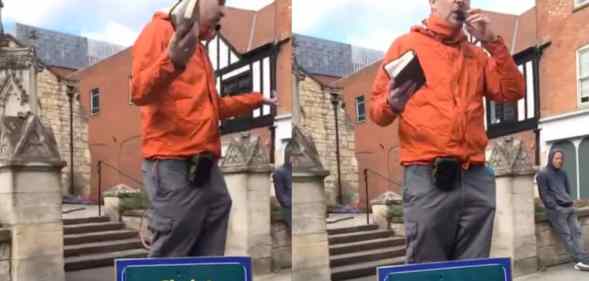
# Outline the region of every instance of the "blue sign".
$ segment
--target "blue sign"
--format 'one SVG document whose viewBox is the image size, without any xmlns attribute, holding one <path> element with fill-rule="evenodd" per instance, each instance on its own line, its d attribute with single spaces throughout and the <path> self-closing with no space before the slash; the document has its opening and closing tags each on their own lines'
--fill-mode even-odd
<svg viewBox="0 0 589 281">
<path fill-rule="evenodd" d="M 510 259 L 506 258 L 498 258 L 494 259 L 467 260 L 436 263 L 429 263 L 379 267 L 377 270 L 377 276 L 379 281 L 480 281 L 512 281 Z"/>
<path fill-rule="evenodd" d="M 116 280 L 119 281 L 252 281 L 251 262 L 251 258 L 247 257 L 198 257 L 196 258 L 158 258 L 136 259 L 119 259 L 115 261 Z"/>
</svg>

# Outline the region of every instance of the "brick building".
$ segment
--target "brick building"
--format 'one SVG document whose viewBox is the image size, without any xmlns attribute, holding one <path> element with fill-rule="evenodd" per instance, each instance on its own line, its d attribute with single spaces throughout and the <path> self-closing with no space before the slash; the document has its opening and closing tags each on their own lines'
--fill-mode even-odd
<svg viewBox="0 0 589 281">
<path fill-rule="evenodd" d="M 540 136 L 539 143 L 543 163 L 545 163 L 546 156 L 551 148 L 559 148 L 565 151 L 565 167 L 576 198 L 589 198 L 589 128 L 587 124 L 589 120 L 589 0 L 536 0 L 537 24 L 537 37 L 540 41 L 550 43 L 545 49 L 540 62 L 539 72 L 540 82 L 540 111 L 541 117 L 539 121 Z"/>
<path fill-rule="evenodd" d="M 245 92 L 258 91 L 269 97 L 273 89 L 279 94 L 280 106 L 276 109 L 266 106 L 253 111 L 251 115 L 222 121 L 221 129 L 224 151 L 229 139 L 241 132 L 248 131 L 262 137 L 270 153 L 271 160 L 277 164 L 281 163 L 284 146 L 291 135 L 292 81 L 291 0 L 277 0 L 262 9 L 255 11 L 227 7 L 222 22 L 223 27 L 219 35 L 208 43 L 207 47 L 210 59 L 217 77 L 217 89 L 220 95 L 232 95 Z M 97 165 L 101 160 L 102 168 L 101 187 L 105 189 L 121 183 L 138 188 L 142 185 L 141 160 L 141 143 L 139 109 L 130 102 L 131 49 L 130 48 L 74 74 L 80 82 L 81 103 L 90 114 L 89 122 L 89 143 L 92 161 L 91 193 L 96 194 L 99 180 Z"/>
<path fill-rule="evenodd" d="M 357 207 L 360 199 L 359 180 L 357 175 L 359 174 L 356 147 L 355 123 L 345 112 L 345 108 L 351 104 L 343 99 L 342 90 L 332 84 L 337 80 L 377 60 L 383 56 L 382 52 L 333 41 L 296 34 L 294 35 L 296 76 L 293 109 L 294 122 L 301 131 L 316 145 L 322 165 L 331 173 L 324 180 L 328 207 L 335 207 L 341 205 Z"/>
</svg>

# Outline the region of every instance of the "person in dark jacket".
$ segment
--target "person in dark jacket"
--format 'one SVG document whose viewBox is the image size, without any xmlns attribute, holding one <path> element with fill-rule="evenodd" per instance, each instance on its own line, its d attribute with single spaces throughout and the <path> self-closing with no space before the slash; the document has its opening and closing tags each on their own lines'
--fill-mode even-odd
<svg viewBox="0 0 589 281">
<path fill-rule="evenodd" d="M 576 263 L 574 267 L 576 270 L 589 271 L 589 257 L 583 247 L 583 235 L 575 211 L 574 205 L 571 196 L 571 187 L 566 173 L 562 169 L 564 161 L 564 155 L 562 151 L 558 150 L 552 150 L 549 154 L 547 166 L 540 171 L 537 176 L 537 182 L 541 199 L 546 209 L 546 215 L 552 227 L 558 234 L 567 251 L 574 259 Z"/>
<path fill-rule="evenodd" d="M 281 205 L 284 218 L 290 230 L 292 223 L 292 164 L 290 160 L 289 153 L 285 153 L 285 160 L 284 164 L 274 171 L 273 178 L 276 196 L 277 199 Z"/>
</svg>

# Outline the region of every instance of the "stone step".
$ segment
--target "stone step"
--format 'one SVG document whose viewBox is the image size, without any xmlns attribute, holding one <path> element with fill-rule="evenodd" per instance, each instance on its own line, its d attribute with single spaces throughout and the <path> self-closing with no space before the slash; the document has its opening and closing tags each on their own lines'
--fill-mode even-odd
<svg viewBox="0 0 589 281">
<path fill-rule="evenodd" d="M 134 238 L 138 238 L 138 233 L 135 231 L 127 229 L 122 229 L 120 230 L 104 231 L 100 232 L 79 234 L 70 234 L 64 236 L 64 244 L 65 246 L 81 244 L 118 240 Z"/>
<path fill-rule="evenodd" d="M 114 260 L 122 258 L 142 258 L 147 256 L 148 252 L 143 249 L 134 249 L 130 250 L 114 252 L 98 254 L 87 255 L 76 257 L 71 257 L 65 258 L 65 271 L 73 271 L 114 265 Z"/>
<path fill-rule="evenodd" d="M 389 247 L 401 246 L 405 246 L 405 239 L 402 237 L 390 237 L 388 238 L 375 239 L 369 240 L 349 243 L 337 244 L 329 247 L 330 255 L 338 255 L 351 253 L 371 250 Z"/>
<path fill-rule="evenodd" d="M 334 228 L 330 229 L 327 230 L 328 235 L 336 235 L 341 234 L 358 232 L 365 231 L 376 230 L 378 229 L 378 225 L 374 224 L 369 224 L 367 225 L 363 225 L 351 227 Z"/>
<path fill-rule="evenodd" d="M 100 222 L 98 223 L 87 223 L 83 224 L 65 225 L 64 228 L 64 235 L 73 234 L 91 233 L 96 232 L 107 231 L 123 229 L 125 224 L 118 222 Z"/>
<path fill-rule="evenodd" d="M 97 216 L 95 217 L 75 218 L 73 218 L 63 219 L 63 222 L 64 226 L 67 225 L 81 224 L 94 223 L 106 222 L 110 221 L 110 218 L 106 216 Z"/>
<path fill-rule="evenodd" d="M 389 258 L 380 260 L 350 265 L 332 268 L 331 271 L 331 280 L 334 281 L 346 280 L 356 278 L 370 276 L 376 274 L 376 268 L 381 266 L 396 265 L 402 264 L 406 261 L 404 257 L 400 258 Z M 376 277 L 373 279 L 376 280 Z"/>
<path fill-rule="evenodd" d="M 375 249 L 367 251 L 358 252 L 346 254 L 339 255 L 335 255 L 330 257 L 330 267 L 334 268 L 335 267 L 343 266 L 374 261 L 390 258 L 404 257 L 405 253 L 405 246 L 399 246 L 395 247 L 391 247 Z"/>
<path fill-rule="evenodd" d="M 353 233 L 349 233 L 333 235 L 328 236 L 329 245 L 333 245 L 345 243 L 351 243 L 355 242 L 368 240 L 372 239 L 389 238 L 394 237 L 394 232 L 391 230 L 371 230 L 369 231 L 365 231 Z"/>
<path fill-rule="evenodd" d="M 81 256 L 86 255 L 121 251 L 135 249 L 144 249 L 140 239 L 134 238 L 133 239 L 129 239 L 110 241 L 101 242 L 89 243 L 74 245 L 64 246 L 64 256 L 67 257 Z"/>
</svg>

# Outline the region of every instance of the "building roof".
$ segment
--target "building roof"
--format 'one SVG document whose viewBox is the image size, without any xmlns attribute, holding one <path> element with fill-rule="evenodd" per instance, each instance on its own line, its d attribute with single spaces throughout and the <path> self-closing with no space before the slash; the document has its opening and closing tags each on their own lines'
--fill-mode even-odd
<svg viewBox="0 0 589 281">
<path fill-rule="evenodd" d="M 48 66 L 47 68 L 54 74 L 60 78 L 69 79 L 69 77 L 72 73 L 76 72 L 76 69 L 62 67 L 56 66 Z"/>
<path fill-rule="evenodd" d="M 517 35 L 514 43 L 515 47 L 512 52 L 515 54 L 524 50 L 532 46 L 535 46 L 540 43 L 537 34 L 537 22 L 536 7 L 534 7 L 519 16 L 518 21 Z"/>
<path fill-rule="evenodd" d="M 226 16 L 222 19 L 222 23 L 221 35 L 230 42 L 237 52 L 242 54 L 258 48 L 269 43 L 282 41 L 291 37 L 290 24 L 285 25 L 282 23 L 290 21 L 290 11 L 283 11 L 282 3 L 277 3 L 280 1 L 289 3 L 291 1 L 277 0 L 257 11 L 248 10 L 231 7 L 227 7 L 225 11 Z"/>
<path fill-rule="evenodd" d="M 486 11 L 485 12 L 490 18 L 495 32 L 503 37 L 508 48 L 513 55 L 530 47 L 535 46 L 538 42 L 536 35 L 536 8 L 533 7 L 519 16 L 515 15 Z"/>
</svg>

